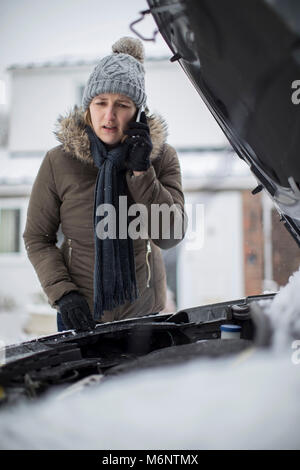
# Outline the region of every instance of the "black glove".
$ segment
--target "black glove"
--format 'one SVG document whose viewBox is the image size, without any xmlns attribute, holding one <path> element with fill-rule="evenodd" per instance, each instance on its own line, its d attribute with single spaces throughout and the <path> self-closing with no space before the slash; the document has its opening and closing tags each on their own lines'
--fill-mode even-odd
<svg viewBox="0 0 300 470">
<path fill-rule="evenodd" d="M 95 328 L 95 323 L 89 308 L 89 306 L 84 296 L 76 291 L 72 291 L 64 295 L 56 302 L 59 308 L 62 318 L 63 322 L 68 329 L 82 330 L 86 330 Z"/>
<path fill-rule="evenodd" d="M 150 136 L 150 132 L 149 128 L 147 124 L 147 119 L 144 111 L 141 114 L 140 122 L 133 121 L 128 124 L 128 129 L 123 132 L 128 135 L 128 136 L 124 142 L 124 145 L 128 147 L 127 156 L 127 164 L 128 168 L 134 171 L 146 171 L 150 166 L 150 155 L 153 147 L 152 142 Z"/>
</svg>

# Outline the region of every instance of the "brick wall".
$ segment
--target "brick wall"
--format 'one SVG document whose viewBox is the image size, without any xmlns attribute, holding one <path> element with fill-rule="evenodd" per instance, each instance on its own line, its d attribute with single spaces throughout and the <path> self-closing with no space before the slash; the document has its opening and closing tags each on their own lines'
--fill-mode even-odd
<svg viewBox="0 0 300 470">
<path fill-rule="evenodd" d="M 242 191 L 243 211 L 243 233 L 244 241 L 243 245 L 244 255 L 244 275 L 245 295 L 252 295 L 262 293 L 263 289 L 264 269 L 264 248 L 262 210 L 262 199 L 260 193 L 253 196 L 250 191 Z M 300 249 L 284 226 L 280 221 L 278 213 L 275 208 L 272 211 L 272 248 L 273 280 L 280 286 L 286 285 L 291 274 L 298 270 L 300 265 Z"/>
<path fill-rule="evenodd" d="M 272 250 L 273 272 L 273 278 L 279 286 L 285 285 L 288 281 L 290 275 L 294 272 L 299 269 L 300 263 L 300 249 L 279 218 L 279 215 L 275 208 L 272 211 Z"/>
<path fill-rule="evenodd" d="M 253 196 L 249 190 L 242 191 L 243 215 L 243 236 L 244 240 L 243 244 L 244 272 L 244 287 L 246 296 L 258 294 L 262 293 L 263 288 L 264 268 L 264 242 L 263 238 L 262 203 L 261 193 L 254 195 Z"/>
</svg>

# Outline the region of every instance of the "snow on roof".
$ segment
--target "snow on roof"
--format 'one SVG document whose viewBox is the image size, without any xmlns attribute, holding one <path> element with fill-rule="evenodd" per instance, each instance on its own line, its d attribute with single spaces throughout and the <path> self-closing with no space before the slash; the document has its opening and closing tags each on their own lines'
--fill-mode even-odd
<svg viewBox="0 0 300 470">
<path fill-rule="evenodd" d="M 232 151 L 224 152 L 213 152 L 215 151 L 184 153 L 178 152 L 180 160 L 181 168 L 185 178 L 223 178 L 229 176 L 243 176 L 249 174 L 249 170 L 246 164 L 235 155 Z M 37 156 L 11 157 L 3 152 L 0 156 L 2 163 L 0 169 L 0 182 L 4 182 L 30 181 L 34 179 L 36 171 L 41 163 L 42 159 Z M 38 152 L 37 155 L 43 155 L 47 152 Z"/>
<path fill-rule="evenodd" d="M 84 56 L 62 55 L 64 56 L 59 56 L 41 60 L 42 61 L 36 61 L 24 63 L 15 63 L 10 65 L 7 69 L 9 71 L 21 70 L 30 69 L 45 68 L 64 67 L 69 67 L 88 66 L 96 64 L 102 56 Z M 162 61 L 169 60 L 169 57 L 165 56 L 150 56 L 145 59 L 145 62 L 158 62 Z"/>
<path fill-rule="evenodd" d="M 184 153 L 179 151 L 178 153 L 183 177 L 183 185 L 185 190 L 206 189 L 250 188 L 255 186 L 255 180 L 246 164 L 232 151 L 222 151 L 192 152 Z M 12 157 L 7 154 L 2 153 L 0 156 L 1 160 L 0 171 L 0 186 L 15 185 L 32 185 L 42 161 L 43 157 L 34 156 Z M 41 156 L 47 153 L 39 152 Z"/>
</svg>

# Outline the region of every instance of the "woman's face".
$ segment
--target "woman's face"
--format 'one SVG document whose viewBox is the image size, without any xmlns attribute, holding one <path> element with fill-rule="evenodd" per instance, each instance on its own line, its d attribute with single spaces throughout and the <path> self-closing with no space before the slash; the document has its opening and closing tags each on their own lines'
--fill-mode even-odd
<svg viewBox="0 0 300 470">
<path fill-rule="evenodd" d="M 128 123 L 132 120 L 136 112 L 136 107 L 133 101 L 128 97 L 122 94 L 106 93 L 94 97 L 89 106 L 93 128 L 97 136 L 106 144 L 110 146 L 113 146 L 119 143 L 124 135 L 123 131 L 127 128 Z"/>
</svg>

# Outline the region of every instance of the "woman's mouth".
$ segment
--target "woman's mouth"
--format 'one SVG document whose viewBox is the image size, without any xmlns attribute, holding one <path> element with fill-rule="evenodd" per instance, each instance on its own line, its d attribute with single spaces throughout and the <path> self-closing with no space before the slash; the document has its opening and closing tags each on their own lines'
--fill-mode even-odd
<svg viewBox="0 0 300 470">
<path fill-rule="evenodd" d="M 113 133 L 117 131 L 118 129 L 117 127 L 113 126 L 103 126 L 104 131 L 108 133 Z"/>
</svg>

